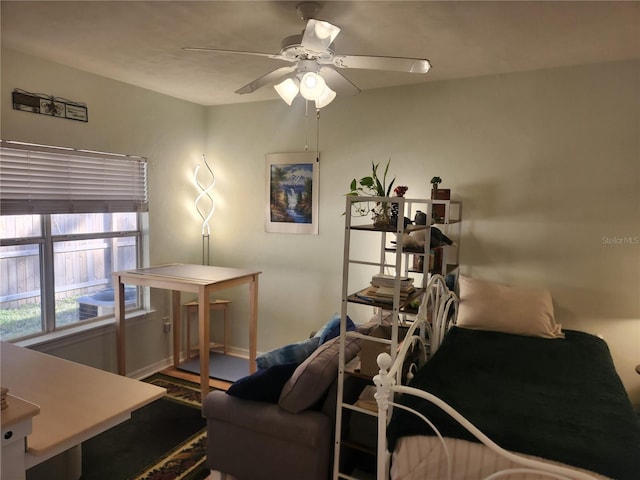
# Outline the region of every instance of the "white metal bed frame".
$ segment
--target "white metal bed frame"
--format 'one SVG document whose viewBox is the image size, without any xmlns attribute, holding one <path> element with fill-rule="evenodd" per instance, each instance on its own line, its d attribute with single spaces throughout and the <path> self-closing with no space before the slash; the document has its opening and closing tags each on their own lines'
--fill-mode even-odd
<svg viewBox="0 0 640 480">
<path fill-rule="evenodd" d="M 429 343 L 429 356 L 433 354 L 438 348 L 450 327 L 455 324 L 458 302 L 458 297 L 447 288 L 445 280 L 441 275 L 434 275 L 428 285 L 415 322 L 411 325 L 394 363 L 388 353 L 381 353 L 376 360 L 381 371 L 373 379 L 377 389 L 375 396 L 378 408 L 377 480 L 388 480 L 391 454 L 388 450 L 386 439 L 386 428 L 394 407 L 401 408 L 414 414 L 429 425 L 439 439 L 448 461 L 448 480 L 452 477 L 452 460 L 447 446 L 440 432 L 423 414 L 393 401 L 396 394 L 414 395 L 430 402 L 442 409 L 492 451 L 521 467 L 501 469 L 487 476 L 483 480 L 493 480 L 513 474 L 534 474 L 558 480 L 596 480 L 593 476 L 570 468 L 524 457 L 501 448 L 447 403 L 429 392 L 398 384 L 407 353 L 414 342 L 424 341 L 424 331 L 428 333 Z M 407 382 L 413 377 L 412 373 L 423 365 L 410 365 Z M 432 312 L 431 322 L 428 321 L 428 311 Z"/>
</svg>

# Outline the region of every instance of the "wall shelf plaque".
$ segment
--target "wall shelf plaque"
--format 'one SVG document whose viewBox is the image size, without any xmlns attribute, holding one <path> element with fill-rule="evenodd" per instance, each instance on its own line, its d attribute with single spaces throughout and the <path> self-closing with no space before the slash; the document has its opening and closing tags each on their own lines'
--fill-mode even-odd
<svg viewBox="0 0 640 480">
<path fill-rule="evenodd" d="M 88 111 L 85 103 L 75 102 L 62 98 L 36 93 L 32 93 L 19 89 L 13 89 L 12 96 L 13 109 L 23 111 L 84 122 L 88 122 Z"/>
</svg>

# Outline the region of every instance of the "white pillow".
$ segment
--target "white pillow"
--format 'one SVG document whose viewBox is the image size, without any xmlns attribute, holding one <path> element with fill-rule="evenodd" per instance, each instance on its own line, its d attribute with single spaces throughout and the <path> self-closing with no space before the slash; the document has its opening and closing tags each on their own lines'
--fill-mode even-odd
<svg viewBox="0 0 640 480">
<path fill-rule="evenodd" d="M 460 300 L 456 324 L 461 327 L 473 329 L 495 331 L 520 335 L 548 338 L 564 338 L 560 324 L 556 323 L 551 296 L 548 290 L 504 285 L 482 280 L 475 279 L 459 275 Z"/>
</svg>

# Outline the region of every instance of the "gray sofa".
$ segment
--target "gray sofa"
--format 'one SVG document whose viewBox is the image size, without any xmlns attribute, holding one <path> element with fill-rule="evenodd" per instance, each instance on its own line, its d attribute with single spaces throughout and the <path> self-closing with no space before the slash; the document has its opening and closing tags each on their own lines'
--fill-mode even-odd
<svg viewBox="0 0 640 480">
<path fill-rule="evenodd" d="M 333 437 L 333 418 L 322 411 L 310 410 L 296 414 L 286 412 L 274 404 L 238 399 L 216 390 L 210 394 L 205 401 L 204 412 L 207 419 L 207 464 L 210 469 L 230 474 L 238 480 L 260 480 L 289 479 L 328 480 L 331 462 Z"/>
<path fill-rule="evenodd" d="M 284 385 L 276 403 L 239 398 L 220 391 L 210 392 L 203 404 L 203 413 L 207 421 L 207 464 L 209 468 L 230 475 L 239 480 L 328 480 L 332 472 L 339 340 L 335 338 L 319 347 L 298 367 Z M 345 399 L 355 399 L 364 385 L 363 381 L 355 379 L 345 384 Z M 360 349 L 359 340 L 347 338 L 345 352 L 346 362 L 354 358 Z"/>
</svg>

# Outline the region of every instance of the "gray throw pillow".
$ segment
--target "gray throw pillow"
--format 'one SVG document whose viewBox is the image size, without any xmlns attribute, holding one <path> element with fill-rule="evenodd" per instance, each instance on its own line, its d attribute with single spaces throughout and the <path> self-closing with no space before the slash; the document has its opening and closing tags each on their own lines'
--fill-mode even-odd
<svg viewBox="0 0 640 480">
<path fill-rule="evenodd" d="M 285 384 L 279 399 L 279 407 L 291 413 L 298 413 L 315 405 L 323 396 L 337 376 L 338 370 L 340 337 L 336 337 L 322 345 L 297 368 L 291 377 Z M 351 361 L 357 354 L 360 349 L 359 340 L 355 338 L 346 338 L 345 343 L 345 363 Z"/>
</svg>

